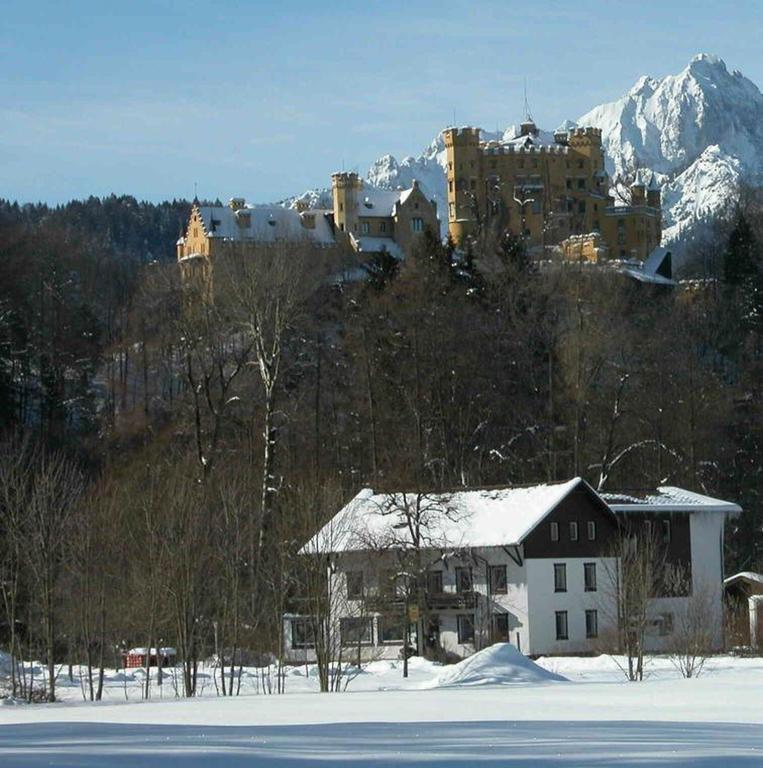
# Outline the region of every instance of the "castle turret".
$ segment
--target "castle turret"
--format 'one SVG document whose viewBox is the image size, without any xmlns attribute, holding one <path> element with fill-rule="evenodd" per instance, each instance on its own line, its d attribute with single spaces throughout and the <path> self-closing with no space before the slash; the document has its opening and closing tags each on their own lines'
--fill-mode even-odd
<svg viewBox="0 0 763 768">
<path fill-rule="evenodd" d="M 646 189 L 643 183 L 638 181 L 630 186 L 631 198 L 631 205 L 636 206 L 642 206 L 646 204 Z"/>
<path fill-rule="evenodd" d="M 659 209 L 661 208 L 661 189 L 653 174 L 646 191 L 646 197 L 647 205 Z"/>
<path fill-rule="evenodd" d="M 480 129 L 473 127 L 449 128 L 444 131 L 444 140 L 447 154 L 448 212 L 448 224 L 450 234 L 455 242 L 460 245 L 473 228 L 475 205 L 479 205 L 479 195 L 482 190 L 482 185 L 478 183 L 481 173 Z"/>
<path fill-rule="evenodd" d="M 591 160 L 595 161 L 595 166 L 592 170 L 604 169 L 603 159 L 602 132 L 600 128 L 586 127 L 584 128 L 575 128 L 569 131 L 567 139 L 568 146 L 574 151 L 580 154 L 588 156 Z"/>
<path fill-rule="evenodd" d="M 332 174 L 332 189 L 334 220 L 336 226 L 340 231 L 356 233 L 358 229 L 358 199 L 364 183 L 355 172 L 341 172 Z"/>
</svg>

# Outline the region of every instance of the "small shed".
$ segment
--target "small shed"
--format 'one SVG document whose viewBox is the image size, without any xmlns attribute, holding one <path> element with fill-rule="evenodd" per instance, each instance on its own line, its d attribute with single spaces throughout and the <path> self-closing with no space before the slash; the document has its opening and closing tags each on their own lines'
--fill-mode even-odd
<svg viewBox="0 0 763 768">
<path fill-rule="evenodd" d="M 157 666 L 165 667 L 174 666 L 176 662 L 176 649 L 171 647 L 153 648 L 137 647 L 122 652 L 122 660 L 124 669 L 132 668 L 159 667 Z"/>
<path fill-rule="evenodd" d="M 725 595 L 731 644 L 735 646 L 743 646 L 758 650 L 763 650 L 763 574 L 749 571 L 744 571 L 724 579 L 724 591 Z"/>
</svg>

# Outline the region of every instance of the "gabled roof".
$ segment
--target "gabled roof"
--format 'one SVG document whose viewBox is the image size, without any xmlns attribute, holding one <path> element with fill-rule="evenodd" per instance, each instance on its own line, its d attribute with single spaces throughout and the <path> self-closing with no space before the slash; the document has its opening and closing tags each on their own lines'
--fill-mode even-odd
<svg viewBox="0 0 763 768">
<path fill-rule="evenodd" d="M 334 241 L 334 236 L 324 210 L 308 210 L 303 212 L 279 206 L 249 206 L 234 210 L 228 206 L 200 206 L 199 211 L 205 231 L 209 237 L 240 241 L 252 241 L 268 243 L 279 241 L 298 241 L 303 240 L 322 245 L 331 245 Z M 315 228 L 306 226 L 307 217 L 314 217 Z"/>
<path fill-rule="evenodd" d="M 580 477 L 563 483 L 537 485 L 532 487 L 472 490 L 443 494 L 390 493 L 376 494 L 370 489 L 364 489 L 351 501 L 304 546 L 302 553 L 346 552 L 389 547 L 410 547 L 410 539 L 404 527 L 405 515 L 402 510 L 418 508 L 425 534 L 421 542 L 436 548 L 457 548 L 519 545 L 577 486 L 582 486 L 595 493 Z"/>
<path fill-rule="evenodd" d="M 604 499 L 611 509 L 616 512 L 689 512 L 705 511 L 733 515 L 739 514 L 742 510 L 737 504 L 725 501 L 680 488 L 669 486 L 662 486 L 653 491 L 600 492 L 600 496 Z"/>
</svg>

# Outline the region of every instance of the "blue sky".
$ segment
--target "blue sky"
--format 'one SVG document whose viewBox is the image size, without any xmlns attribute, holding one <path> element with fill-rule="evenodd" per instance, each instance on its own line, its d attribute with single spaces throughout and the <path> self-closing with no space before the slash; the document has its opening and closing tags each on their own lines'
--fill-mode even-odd
<svg viewBox="0 0 763 768">
<path fill-rule="evenodd" d="M 259 203 L 328 184 L 330 172 L 342 168 L 364 171 L 379 154 L 417 154 L 441 128 L 453 121 L 494 129 L 522 118 L 523 82 L 527 79 L 531 110 L 540 125 L 551 128 L 625 92 L 641 74 L 659 76 L 680 71 L 697 51 L 715 53 L 761 86 L 763 79 L 760 0 L 729 3 L 689 0 L 631 3 L 593 0 L 522 2 L 382 1 L 197 2 L 193 1 L 4 2 L 0 15 L 0 197 L 58 202 L 91 194 L 126 193 L 152 200 L 193 195 L 195 183 L 200 196 L 226 199 L 238 194 Z"/>
</svg>

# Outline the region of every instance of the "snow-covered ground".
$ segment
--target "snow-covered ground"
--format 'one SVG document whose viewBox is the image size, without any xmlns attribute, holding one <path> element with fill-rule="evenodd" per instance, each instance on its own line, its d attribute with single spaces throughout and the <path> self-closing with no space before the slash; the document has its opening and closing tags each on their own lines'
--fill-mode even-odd
<svg viewBox="0 0 763 768">
<path fill-rule="evenodd" d="M 110 673 L 104 703 L 83 704 L 79 684 L 61 680 L 61 704 L 0 706 L 0 765 L 5 766 L 193 766 L 259 766 L 283 768 L 306 765 L 347 766 L 445 765 L 450 767 L 478 765 L 585 766 L 714 766 L 734 768 L 763 765 L 763 659 L 712 658 L 702 678 L 683 681 L 667 659 L 650 659 L 644 683 L 627 683 L 616 661 L 608 657 L 540 659 L 536 666 L 506 646 L 494 646 L 478 658 L 447 669 L 414 658 L 406 681 L 397 662 L 373 662 L 339 694 L 318 694 L 314 673 L 301 667 L 288 670 L 285 695 L 254 695 L 256 670 L 248 670 L 241 697 L 217 698 L 210 682 L 203 697 L 193 700 L 176 699 L 166 677 L 161 699 L 155 686 L 151 702 L 139 701 L 140 674 Z"/>
</svg>

